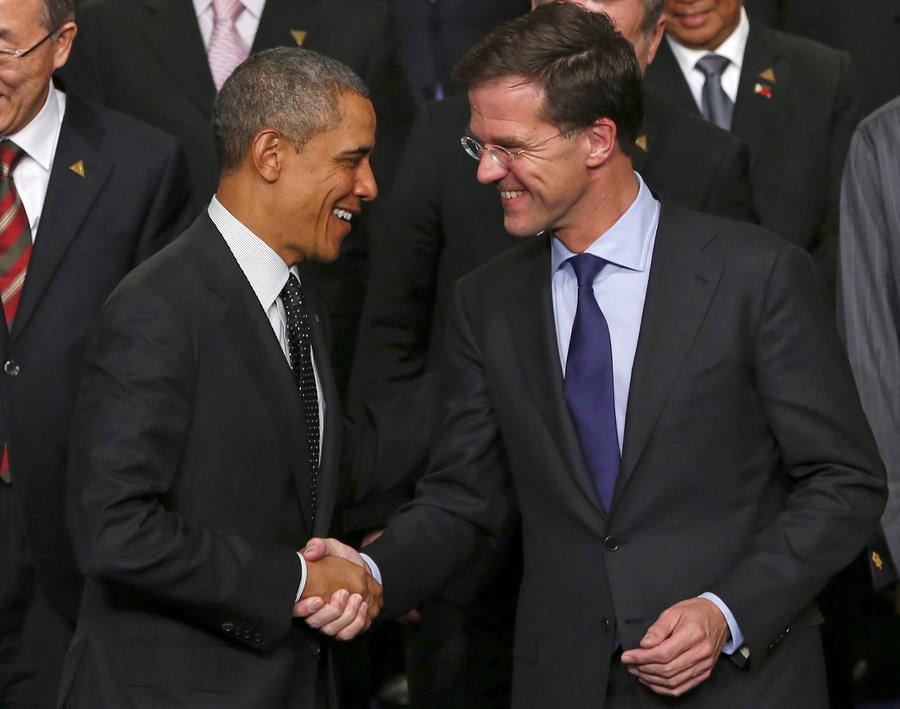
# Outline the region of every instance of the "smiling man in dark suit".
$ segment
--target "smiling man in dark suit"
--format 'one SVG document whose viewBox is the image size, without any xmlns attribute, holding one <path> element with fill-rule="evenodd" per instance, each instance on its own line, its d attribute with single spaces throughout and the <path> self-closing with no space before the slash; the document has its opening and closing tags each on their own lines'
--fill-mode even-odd
<svg viewBox="0 0 900 709">
<path fill-rule="evenodd" d="M 174 139 L 134 119 L 87 103 L 52 86 L 51 73 L 66 62 L 77 30 L 71 0 L 0 0 L 0 160 L 2 164 L 0 191 L 0 284 L 4 309 L 0 331 L 0 444 L 4 445 L 0 462 L 0 707 L 54 707 L 63 656 L 73 629 L 82 584 L 64 524 L 64 508 L 68 437 L 86 335 L 107 296 L 126 273 L 182 230 L 189 195 L 183 161 Z"/>
<path fill-rule="evenodd" d="M 301 48 L 277 48 L 249 57 L 226 82 L 216 101 L 214 128 L 223 174 L 209 207 L 179 239 L 126 277 L 108 300 L 88 349 L 75 417 L 69 500 L 70 525 L 80 564 L 88 578 L 61 690 L 61 703 L 68 707 L 177 706 L 229 708 L 337 706 L 329 645 L 303 624 L 291 625 L 296 600 L 316 596 L 320 612 L 327 615 L 334 577 L 347 589 L 349 631 L 363 627 L 378 610 L 379 587 L 361 568 L 305 564 L 297 552 L 311 535 L 327 533 L 343 487 L 340 472 L 349 440 L 341 435 L 341 413 L 326 349 L 327 320 L 309 279 L 296 273 L 300 261 L 335 260 L 356 216 L 378 190 L 368 161 L 374 146 L 375 116 L 363 82 L 342 63 Z M 365 462 L 372 458 L 371 449 L 354 448 Z"/>
<path fill-rule="evenodd" d="M 811 260 L 803 251 L 757 227 L 694 212 L 655 198 L 632 168 L 630 156 L 641 119 L 641 84 L 634 52 L 605 15 L 565 3 L 550 3 L 495 30 L 463 60 L 459 75 L 468 82 L 472 112 L 468 148 L 479 158 L 478 179 L 496 185 L 508 232 L 522 236 L 543 231 L 458 282 L 444 354 L 450 376 L 448 411 L 415 500 L 393 518 L 382 536 L 366 548 L 384 580 L 386 609 L 401 613 L 437 593 L 502 533 L 516 508 L 522 517 L 524 573 L 517 606 L 513 707 L 665 707 L 673 695 L 694 708 L 827 705 L 815 595 L 828 578 L 861 548 L 877 521 L 885 500 L 884 473 Z M 362 561 L 335 541 L 309 545 L 310 559 L 325 551 Z"/>
<path fill-rule="evenodd" d="M 392 174 L 414 113 L 414 103 L 399 61 L 397 41 L 384 5 L 370 0 L 84 0 L 77 10 L 82 37 L 62 75 L 69 87 L 95 102 L 137 117 L 173 135 L 185 148 L 191 179 L 194 215 L 204 210 L 217 185 L 218 169 L 210 124 L 215 94 L 230 69 L 250 53 L 278 46 L 303 46 L 345 63 L 366 81 L 378 117 L 377 136 L 379 155 L 373 158 L 373 169 L 382 189 L 390 186 Z M 316 278 L 329 312 L 333 339 L 333 364 L 339 388 L 342 392 L 349 377 L 357 326 L 364 298 L 368 252 L 366 218 L 361 216 L 342 248 L 341 260 L 304 264 L 301 271 Z"/>
<path fill-rule="evenodd" d="M 646 88 L 748 140 L 754 203 L 762 225 L 811 253 L 832 293 L 836 274 L 838 215 L 841 173 L 852 133 L 860 116 L 860 93 L 849 55 L 808 40 L 781 33 L 748 19 L 741 0 L 666 0 L 667 36 L 646 76 Z"/>
</svg>

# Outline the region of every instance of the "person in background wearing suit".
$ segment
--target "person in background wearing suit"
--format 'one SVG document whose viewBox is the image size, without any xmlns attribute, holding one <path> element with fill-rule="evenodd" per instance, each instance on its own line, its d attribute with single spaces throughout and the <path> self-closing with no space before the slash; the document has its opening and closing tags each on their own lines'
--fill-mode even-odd
<svg viewBox="0 0 900 709">
<path fill-rule="evenodd" d="M 63 656 L 72 633 L 82 584 L 65 527 L 64 508 L 68 437 L 86 335 L 108 294 L 131 268 L 164 245 L 184 227 L 189 193 L 182 158 L 174 139 L 134 119 L 91 105 L 51 84 L 53 71 L 66 63 L 77 31 L 72 0 L 0 0 L 0 221 L 0 286 L 4 311 L 0 328 L 0 446 L 0 707 L 54 707 Z"/>
<path fill-rule="evenodd" d="M 465 133 L 469 117 L 468 97 L 458 96 L 423 107 L 402 157 L 394 194 L 389 198 L 372 252 L 372 265 L 351 388 L 352 399 L 370 401 L 392 396 L 401 387 L 443 366 L 440 360 L 452 290 L 458 279 L 521 241 L 506 231 L 495 185 L 478 183 L 474 178 L 474 162 L 460 149 L 459 138 Z M 505 562 L 501 553 L 490 565 L 499 568 L 491 584 L 462 582 L 448 589 L 442 602 L 428 606 L 422 624 L 411 630 L 407 661 L 411 706 L 426 709 L 434 706 L 501 707 L 508 703 L 512 674 L 512 619 L 516 592 L 521 574 L 521 560 L 514 542 Z M 749 181 L 749 158 L 744 141 L 663 99 L 644 93 L 644 120 L 633 151 L 633 165 L 650 187 L 696 209 L 748 220 L 753 218 Z M 663 33 L 662 0 L 591 1 L 578 3 L 595 12 L 606 11 L 634 47 L 642 72 L 653 59 Z M 380 499 L 344 513 L 347 530 L 365 531 L 382 528 L 393 511 L 412 496 L 412 483 Z"/>
<path fill-rule="evenodd" d="M 881 521 L 881 535 L 870 554 L 871 568 L 877 590 L 894 588 L 900 610 L 900 589 L 897 572 L 900 567 L 900 397 L 900 269 L 900 111 L 900 98 L 896 98 L 862 121 L 853 138 L 844 173 L 842 190 L 838 304 L 839 320 L 863 405 L 887 469 L 889 492 L 888 503 Z"/>
<path fill-rule="evenodd" d="M 448 371 L 447 413 L 414 502 L 399 512 L 366 551 L 384 583 L 386 611 L 403 612 L 430 598 L 502 536 L 516 508 L 522 519 L 524 571 L 517 607 L 513 707 L 655 707 L 678 695 L 686 706 L 705 708 L 823 706 L 827 703 L 815 595 L 828 578 L 860 549 L 884 508 L 884 472 L 812 261 L 802 250 L 755 226 L 701 214 L 653 197 L 629 159 L 641 122 L 641 83 L 635 53 L 606 16 L 564 1 L 549 3 L 498 28 L 464 58 L 458 73 L 468 84 L 472 115 L 466 144 L 479 158 L 478 179 L 496 185 L 508 232 L 524 236 L 541 232 L 459 281 L 444 347 Z M 313 540 L 307 559 L 329 552 L 363 563 L 353 550 L 334 541 Z"/>
<path fill-rule="evenodd" d="M 862 114 L 868 114 L 884 104 L 900 93 L 900 72 L 885 70 L 900 65 L 900 7 L 895 0 L 868 0 L 851 4 L 843 0 L 745 0 L 745 6 L 751 18 L 771 27 L 792 34 L 803 36 L 849 53 L 857 70 L 862 88 Z"/>
<path fill-rule="evenodd" d="M 398 57 L 398 45 L 385 5 L 368 0 L 84 0 L 77 9 L 82 36 L 62 76 L 69 87 L 92 100 L 144 120 L 175 136 L 185 147 L 191 179 L 194 215 L 204 210 L 217 184 L 218 169 L 210 124 L 215 95 L 233 68 L 251 53 L 278 46 L 303 46 L 344 62 L 366 81 L 378 118 L 379 158 L 373 158 L 373 168 L 382 189 L 389 187 L 395 163 L 391 160 L 402 149 L 414 111 L 414 102 Z M 316 278 L 329 312 L 333 334 L 333 364 L 341 396 L 348 382 L 365 287 L 368 253 L 365 219 L 359 218 L 337 261 L 303 264 L 302 273 Z"/>
<path fill-rule="evenodd" d="M 646 76 L 646 88 L 740 136 L 749 143 L 754 204 L 762 225 L 811 253 L 832 293 L 836 270 L 839 195 L 842 167 L 852 133 L 860 116 L 860 93 L 849 55 L 810 41 L 774 31 L 748 18 L 740 0 L 666 0 L 667 36 Z"/>
<path fill-rule="evenodd" d="M 69 521 L 78 558 L 87 580 L 75 635 L 66 658 L 59 702 L 64 707 L 181 706 L 200 707 L 337 707 L 330 645 L 304 624 L 292 625 L 292 608 L 299 598 L 315 597 L 322 631 L 330 635 L 332 621 L 349 620 L 348 632 L 364 627 L 379 608 L 380 588 L 365 571 L 353 565 L 306 564 L 298 553 L 310 536 L 327 534 L 344 487 L 340 474 L 349 458 L 367 465 L 380 458 L 365 436 L 341 436 L 341 410 L 327 355 L 325 313 L 308 278 L 298 278 L 297 265 L 304 260 L 335 260 L 362 206 L 378 192 L 368 159 L 374 147 L 375 115 L 364 84 L 347 66 L 314 52 L 296 47 L 267 50 L 245 60 L 225 83 L 214 105 L 214 130 L 223 174 L 209 207 L 179 239 L 130 274 L 109 297 L 89 345 L 76 411 L 70 468 Z M 412 431 L 392 414 L 389 466 L 404 468 L 404 449 L 420 450 Z M 347 606 L 333 614 L 331 588 L 343 587 Z"/>
</svg>

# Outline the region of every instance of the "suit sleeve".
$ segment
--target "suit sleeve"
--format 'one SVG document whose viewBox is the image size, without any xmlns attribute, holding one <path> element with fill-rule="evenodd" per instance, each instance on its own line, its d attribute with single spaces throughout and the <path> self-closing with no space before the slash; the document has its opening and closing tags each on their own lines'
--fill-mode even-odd
<svg viewBox="0 0 900 709">
<path fill-rule="evenodd" d="M 161 156 L 159 173 L 155 180 L 154 198 L 144 220 L 135 255 L 135 266 L 159 250 L 187 228 L 191 220 L 190 190 L 186 160 L 181 148 L 174 139 L 167 136 L 165 148 L 160 150 Z"/>
<path fill-rule="evenodd" d="M 288 631 L 302 567 L 294 549 L 256 543 L 168 510 L 165 502 L 178 474 L 181 449 L 192 421 L 195 353 L 189 332 L 172 306 L 151 290 L 131 288 L 115 293 L 103 310 L 101 324 L 90 341 L 75 414 L 69 467 L 68 520 L 82 572 L 101 583 L 117 585 L 175 609 L 220 632 L 258 649 L 269 649 Z M 236 625 L 246 630 L 250 641 L 235 637 L 231 632 Z"/>
<path fill-rule="evenodd" d="M 900 233 L 896 230 L 900 222 L 900 162 L 891 146 L 877 146 L 867 131 L 862 130 L 854 137 L 844 175 L 842 193 L 838 302 L 840 323 L 862 402 L 886 466 L 890 491 L 888 504 L 882 519 L 882 531 L 895 568 L 900 568 L 900 407 L 900 294 L 896 269 L 900 256 Z M 897 581 L 885 573 L 886 565 L 874 569 L 876 585 L 882 587 Z M 883 160 L 888 170 L 880 169 Z"/>
<path fill-rule="evenodd" d="M 384 581 L 386 614 L 393 615 L 412 609 L 429 599 L 479 554 L 503 540 L 513 518 L 513 496 L 508 464 L 492 403 L 483 360 L 470 321 L 470 316 L 463 295 L 464 278 L 458 287 L 447 341 L 448 395 L 447 407 L 429 463 L 429 472 L 418 482 L 415 499 L 392 519 L 383 536 L 365 549 L 379 567 Z"/>
<path fill-rule="evenodd" d="M 828 167 L 826 195 L 826 207 L 823 219 L 818 228 L 817 238 L 810 251 L 832 294 L 836 282 L 841 181 L 845 161 L 853 133 L 860 119 L 861 107 L 861 91 L 854 67 L 848 54 L 842 52 L 837 70 L 839 77 L 834 106 L 830 139 L 826 148 L 828 157 Z"/>
<path fill-rule="evenodd" d="M 735 138 L 728 150 L 724 153 L 715 173 L 710 192 L 702 211 L 746 222 L 759 223 L 759 219 L 753 206 L 752 192 L 749 171 L 749 149 L 745 140 L 741 138 Z"/>
<path fill-rule="evenodd" d="M 756 386 L 786 474 L 787 497 L 780 511 L 761 528 L 731 570 L 709 588 L 728 605 L 744 633 L 751 659 L 764 657 L 795 617 L 811 602 L 833 573 L 846 565 L 865 544 L 883 508 L 885 497 L 884 472 L 857 396 L 851 372 L 820 289 L 815 269 L 807 254 L 786 244 L 771 268 L 756 330 L 754 359 Z"/>
</svg>

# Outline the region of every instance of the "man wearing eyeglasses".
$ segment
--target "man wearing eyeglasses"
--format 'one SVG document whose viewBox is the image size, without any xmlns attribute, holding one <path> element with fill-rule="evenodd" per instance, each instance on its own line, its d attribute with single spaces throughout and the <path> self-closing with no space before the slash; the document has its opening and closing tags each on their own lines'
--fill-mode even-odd
<svg viewBox="0 0 900 709">
<path fill-rule="evenodd" d="M 865 543 L 885 503 L 884 470 L 862 411 L 847 361 L 808 254 L 760 228 L 688 210 L 651 194 L 630 161 L 642 114 L 639 68 L 632 49 L 605 15 L 554 1 L 497 28 L 463 60 L 458 73 L 469 85 L 471 146 L 479 157 L 478 180 L 495 187 L 507 230 L 521 236 L 540 233 L 459 281 L 443 353 L 450 381 L 447 413 L 414 501 L 393 517 L 383 535 L 365 548 L 381 576 L 387 614 L 406 611 L 439 593 L 452 580 L 473 575 L 472 562 L 502 536 L 516 511 L 521 516 L 524 569 L 516 611 L 512 704 L 515 709 L 629 708 L 683 705 L 697 709 L 825 707 L 827 703 L 815 594 Z M 311 558 L 325 551 L 361 562 L 352 550 L 332 540 L 309 545 Z"/>
<path fill-rule="evenodd" d="M 3 307 L 0 329 L 0 442 L 3 446 L 0 461 L 0 707 L 54 707 L 62 658 L 74 625 L 81 585 L 66 529 L 64 507 L 69 430 L 86 334 L 108 293 L 132 267 L 158 249 L 183 227 L 188 195 L 182 160 L 174 139 L 135 120 L 82 102 L 52 85 L 50 75 L 67 61 L 76 31 L 73 0 L 0 0 L 0 285 Z"/>
</svg>

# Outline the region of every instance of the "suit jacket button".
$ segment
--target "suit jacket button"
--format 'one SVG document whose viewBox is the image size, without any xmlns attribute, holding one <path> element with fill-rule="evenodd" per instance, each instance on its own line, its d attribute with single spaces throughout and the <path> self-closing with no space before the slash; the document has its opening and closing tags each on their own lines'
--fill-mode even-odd
<svg viewBox="0 0 900 709">
<path fill-rule="evenodd" d="M 603 632 L 608 633 L 612 630 L 612 623 L 609 618 L 603 617 L 601 621 L 601 627 Z"/>
<path fill-rule="evenodd" d="M 256 644 L 260 644 L 262 641 L 262 636 L 258 634 L 257 634 L 253 636 L 252 641 L 252 642 Z"/>
<path fill-rule="evenodd" d="M 605 547 L 608 551 L 613 552 L 617 551 L 620 548 L 621 544 L 620 540 L 612 536 L 607 536 L 603 541 Z"/>
<path fill-rule="evenodd" d="M 310 652 L 313 657 L 319 657 L 321 653 L 321 649 L 319 645 L 312 645 L 310 648 Z"/>
<path fill-rule="evenodd" d="M 9 360 L 4 363 L 3 369 L 6 374 L 10 376 L 15 377 L 19 375 L 20 371 L 20 366 L 14 360 Z"/>
<path fill-rule="evenodd" d="M 226 633 L 226 634 L 230 634 L 234 632 L 234 627 L 233 623 L 229 622 L 224 622 L 221 627 L 222 631 Z"/>
</svg>

